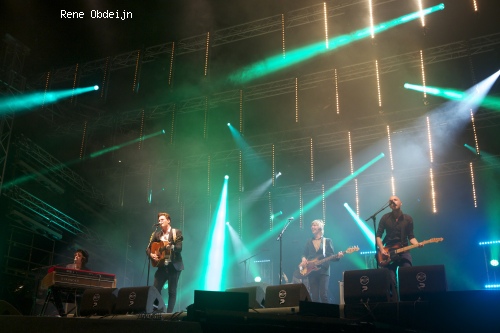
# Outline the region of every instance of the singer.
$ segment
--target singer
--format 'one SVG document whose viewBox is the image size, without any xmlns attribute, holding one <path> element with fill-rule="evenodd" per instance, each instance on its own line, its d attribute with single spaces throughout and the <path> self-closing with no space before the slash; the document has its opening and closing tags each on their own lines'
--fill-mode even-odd
<svg viewBox="0 0 500 333">
<path fill-rule="evenodd" d="M 334 250 L 332 240 L 324 237 L 324 222 L 318 219 L 311 222 L 311 229 L 313 237 L 307 241 L 304 249 L 301 263 L 299 265 L 299 270 L 301 268 L 307 267 L 309 263 L 334 255 Z M 313 302 L 329 303 L 328 290 L 330 275 L 330 260 L 328 260 L 317 267 L 318 269 L 311 272 L 308 276 L 309 292 Z M 341 251 L 332 261 L 338 261 L 344 255 Z"/>
<path fill-rule="evenodd" d="M 158 212 L 158 223 L 161 228 L 160 230 L 153 233 L 150 241 L 150 245 L 146 251 L 151 260 L 157 262 L 161 261 L 162 258 L 158 257 L 157 253 L 151 251 L 152 245 L 156 242 L 162 242 L 170 247 L 171 253 L 169 260 L 163 262 L 157 266 L 158 268 L 154 276 L 154 286 L 159 292 L 161 294 L 164 284 L 168 281 L 168 300 L 167 313 L 172 313 L 175 307 L 178 282 L 181 272 L 184 268 L 184 266 L 181 254 L 182 248 L 182 240 L 183 238 L 181 230 L 172 228 L 170 214 L 163 212 Z"/>
<path fill-rule="evenodd" d="M 392 212 L 386 214 L 381 217 L 376 234 L 376 238 L 378 250 L 379 253 L 385 256 L 389 256 L 389 249 L 407 246 L 409 242 L 414 245 L 423 246 L 423 244 L 419 244 L 414 235 L 414 228 L 413 219 L 409 214 L 404 214 L 401 209 L 402 203 L 399 197 L 395 196 L 391 196 L 389 199 L 389 207 L 391 208 Z M 391 263 L 386 267 L 391 271 L 392 286 L 395 288 L 391 291 L 393 295 L 397 295 L 396 275 L 396 271 L 398 267 L 412 266 L 412 257 L 409 251 L 400 254 L 393 258 Z M 381 239 L 385 231 L 385 236 L 383 240 Z"/>
</svg>

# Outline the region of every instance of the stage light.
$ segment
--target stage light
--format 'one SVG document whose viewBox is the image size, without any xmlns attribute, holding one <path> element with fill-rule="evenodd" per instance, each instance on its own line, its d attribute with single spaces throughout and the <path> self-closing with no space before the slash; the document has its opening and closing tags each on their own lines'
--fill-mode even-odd
<svg viewBox="0 0 500 333">
<path fill-rule="evenodd" d="M 166 132 L 163 128 L 162 130 L 162 134 L 165 134 Z"/>
<path fill-rule="evenodd" d="M 261 277 L 260 276 L 256 276 L 254 279 L 254 282 L 259 283 L 262 281 Z"/>
<path fill-rule="evenodd" d="M 479 242 L 479 245 L 482 246 L 487 245 L 500 244 L 500 240 L 497 240 L 493 241 L 487 241 Z"/>
<path fill-rule="evenodd" d="M 500 284 L 493 284 L 489 285 L 485 285 L 485 289 L 498 289 L 500 288 Z"/>
<path fill-rule="evenodd" d="M 99 90 L 99 86 L 98 85 L 94 85 L 94 87 L 93 87 L 95 91 Z"/>
<path fill-rule="evenodd" d="M 499 265 L 499 261 L 497 259 L 494 259 L 490 260 L 490 265 L 494 267 L 497 267 Z"/>
<path fill-rule="evenodd" d="M 280 177 L 282 174 L 281 172 L 278 172 L 275 177 L 276 178 Z"/>
<path fill-rule="evenodd" d="M 230 176 L 226 175 L 225 174 L 224 179 L 228 180 L 226 179 L 229 179 L 229 177 Z"/>
<path fill-rule="evenodd" d="M 229 226 L 230 224 L 229 220 L 228 222 L 227 220 L 226 225 Z"/>
<path fill-rule="evenodd" d="M 229 127 L 232 125 L 228 122 L 227 125 Z"/>
</svg>

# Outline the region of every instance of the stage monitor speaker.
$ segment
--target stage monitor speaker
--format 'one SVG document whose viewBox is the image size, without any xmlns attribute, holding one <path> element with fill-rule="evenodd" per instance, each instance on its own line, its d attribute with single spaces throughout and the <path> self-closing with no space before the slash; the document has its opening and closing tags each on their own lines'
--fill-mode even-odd
<svg viewBox="0 0 500 333">
<path fill-rule="evenodd" d="M 166 312 L 166 307 L 161 295 L 155 287 L 151 286 L 144 286 L 142 287 L 128 287 L 119 289 L 118 295 L 116 301 L 115 314 L 136 314 L 143 313 Z"/>
<path fill-rule="evenodd" d="M 401 301 L 407 301 L 426 300 L 434 294 L 445 292 L 447 289 L 447 285 L 444 265 L 432 265 L 429 266 L 400 267 L 398 271 L 399 285 L 399 295 Z"/>
<path fill-rule="evenodd" d="M 380 269 L 371 269 L 359 270 L 345 271 L 343 275 L 344 283 L 344 298 L 345 304 L 351 304 L 365 302 L 386 302 L 397 301 L 397 297 L 392 285 L 390 271 L 384 267 Z"/>
<path fill-rule="evenodd" d="M 6 301 L 2 300 L 0 300 L 0 315 L 22 315 L 20 311 L 19 311 L 12 305 Z"/>
<path fill-rule="evenodd" d="M 87 289 L 83 293 L 79 312 L 81 316 L 86 316 L 97 315 L 101 316 L 113 314 L 115 308 L 118 291 L 118 289 L 114 288 L 93 288 Z"/>
<path fill-rule="evenodd" d="M 194 290 L 194 302 L 193 306 L 194 310 L 199 311 L 216 310 L 223 311 L 227 311 L 248 312 L 249 294 L 244 292 L 231 292 Z"/>
<path fill-rule="evenodd" d="M 299 306 L 299 301 L 311 301 L 310 295 L 307 289 L 304 284 L 300 283 L 298 284 L 289 284 L 270 286 L 266 287 L 264 307 L 269 308 L 290 307 Z"/>
<path fill-rule="evenodd" d="M 264 289 L 260 286 L 248 286 L 250 287 L 231 288 L 226 290 L 226 292 L 234 292 L 247 293 L 249 298 L 248 301 L 248 308 L 251 309 L 263 308 L 263 304 L 265 300 L 265 294 Z"/>
</svg>

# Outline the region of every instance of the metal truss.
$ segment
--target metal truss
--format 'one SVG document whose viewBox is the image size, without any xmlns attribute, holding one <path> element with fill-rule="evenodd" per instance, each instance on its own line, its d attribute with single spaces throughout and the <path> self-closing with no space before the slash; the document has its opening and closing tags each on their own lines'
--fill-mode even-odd
<svg viewBox="0 0 500 333">
<path fill-rule="evenodd" d="M 23 154 L 23 157 L 28 161 L 30 165 L 34 167 L 42 173 L 47 173 L 54 176 L 58 179 L 67 183 L 91 199 L 96 203 L 102 206 L 110 206 L 110 204 L 105 200 L 104 195 L 87 181 L 47 152 L 27 138 L 22 136 L 14 143 L 20 150 Z"/>
</svg>

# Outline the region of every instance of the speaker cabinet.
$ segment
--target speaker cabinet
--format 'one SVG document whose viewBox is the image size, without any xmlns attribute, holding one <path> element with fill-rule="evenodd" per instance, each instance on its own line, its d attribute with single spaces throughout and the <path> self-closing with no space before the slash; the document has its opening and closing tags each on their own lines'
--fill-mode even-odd
<svg viewBox="0 0 500 333">
<path fill-rule="evenodd" d="M 90 288 L 92 289 L 87 289 L 83 292 L 80 308 L 80 315 L 83 316 L 99 315 L 102 316 L 112 314 L 115 308 L 118 289 L 114 288 Z"/>
<path fill-rule="evenodd" d="M 146 286 L 142 287 L 128 287 L 119 289 L 116 302 L 115 314 L 136 314 L 143 313 L 166 312 L 166 307 L 161 295 L 155 287 L 151 286 Z"/>
<path fill-rule="evenodd" d="M 265 298 L 265 302 L 264 304 L 266 308 L 291 307 L 299 306 L 300 301 L 311 301 L 310 295 L 307 289 L 304 284 L 300 283 L 301 284 L 290 284 L 270 286 L 266 287 Z"/>
<path fill-rule="evenodd" d="M 2 300 L 0 300 L 0 315 L 22 315 L 20 311 L 19 311 L 12 305 L 6 301 Z"/>
<path fill-rule="evenodd" d="M 390 271 L 386 268 L 379 269 L 373 269 L 359 270 L 345 271 L 343 275 L 344 283 L 344 296 L 345 304 L 350 304 L 364 302 L 386 302 L 397 301 L 397 297 L 392 285 Z"/>
<path fill-rule="evenodd" d="M 265 300 L 265 294 L 264 289 L 260 286 L 248 286 L 250 287 L 233 288 L 227 289 L 226 292 L 234 292 L 247 293 L 249 298 L 248 301 L 248 308 L 251 309 L 263 308 L 263 304 Z"/>
<path fill-rule="evenodd" d="M 399 285 L 399 293 L 401 301 L 406 301 L 425 300 L 435 294 L 447 291 L 447 285 L 444 265 L 434 265 L 430 266 L 400 267 L 398 271 Z"/>
<path fill-rule="evenodd" d="M 212 291 L 194 290 L 194 302 L 193 306 L 195 310 L 202 311 L 210 310 L 229 311 L 248 312 L 249 294 L 244 292 L 230 292 Z"/>
</svg>

